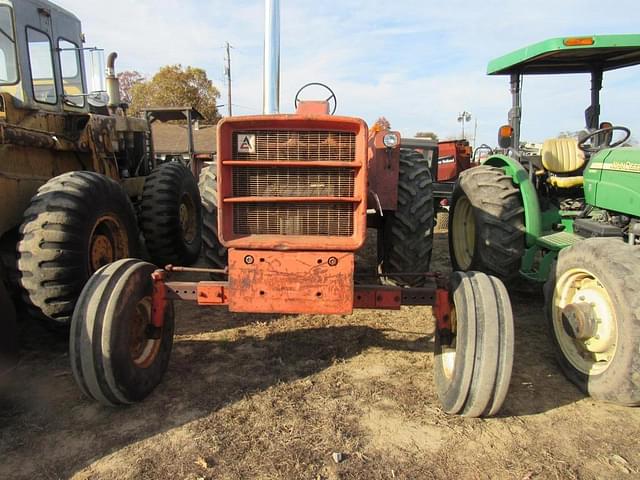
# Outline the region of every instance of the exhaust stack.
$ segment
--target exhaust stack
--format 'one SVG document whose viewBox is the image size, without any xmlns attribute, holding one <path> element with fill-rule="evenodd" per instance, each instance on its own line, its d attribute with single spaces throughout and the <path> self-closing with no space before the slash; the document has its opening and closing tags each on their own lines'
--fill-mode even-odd
<svg viewBox="0 0 640 480">
<path fill-rule="evenodd" d="M 106 70 L 106 86 L 109 99 L 108 104 L 108 108 L 111 113 L 115 114 L 117 109 L 121 103 L 119 88 L 119 81 L 115 69 L 115 61 L 118 56 L 116 52 L 113 52 L 108 55 Z"/>
<path fill-rule="evenodd" d="M 265 29 L 264 52 L 263 94 L 263 114 L 274 114 L 279 113 L 280 68 L 280 4 L 279 0 L 265 0 Z"/>
</svg>

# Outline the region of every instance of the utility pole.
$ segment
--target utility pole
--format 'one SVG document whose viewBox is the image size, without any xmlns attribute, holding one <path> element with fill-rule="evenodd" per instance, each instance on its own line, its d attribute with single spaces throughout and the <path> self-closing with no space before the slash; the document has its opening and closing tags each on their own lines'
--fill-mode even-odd
<svg viewBox="0 0 640 480">
<path fill-rule="evenodd" d="M 462 139 L 465 139 L 465 123 L 470 121 L 472 117 L 470 113 L 466 111 L 462 111 L 458 116 L 456 120 L 462 124 Z"/>
<path fill-rule="evenodd" d="M 226 43 L 225 74 L 227 79 L 228 93 L 228 98 L 227 102 L 228 106 L 228 112 L 229 116 L 232 116 L 232 96 L 231 73 L 231 68 L 230 49 L 231 47 L 228 41 Z"/>
</svg>

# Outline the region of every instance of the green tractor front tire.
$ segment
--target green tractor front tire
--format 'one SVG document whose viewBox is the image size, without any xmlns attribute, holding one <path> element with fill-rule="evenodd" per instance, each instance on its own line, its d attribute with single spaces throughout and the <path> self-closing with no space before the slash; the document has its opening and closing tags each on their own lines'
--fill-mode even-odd
<svg viewBox="0 0 640 480">
<path fill-rule="evenodd" d="M 551 337 L 557 360 L 563 373 L 584 392 L 595 399 L 628 406 L 640 405 L 640 288 L 640 247 L 628 245 L 617 239 L 594 238 L 587 239 L 562 250 L 545 286 L 545 309 Z"/>
<path fill-rule="evenodd" d="M 511 179 L 501 168 L 482 165 L 462 172 L 454 189 L 449 216 L 449 242 L 451 262 L 454 271 L 481 271 L 494 275 L 503 280 L 510 280 L 517 277 L 525 247 L 524 209 L 520 192 Z"/>
</svg>

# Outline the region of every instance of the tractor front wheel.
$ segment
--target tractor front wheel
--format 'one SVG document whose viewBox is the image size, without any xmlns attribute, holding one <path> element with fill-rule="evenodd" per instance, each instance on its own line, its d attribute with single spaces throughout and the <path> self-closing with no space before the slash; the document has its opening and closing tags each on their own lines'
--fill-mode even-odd
<svg viewBox="0 0 640 480">
<path fill-rule="evenodd" d="M 139 222 L 151 259 L 159 265 L 174 264 L 189 265 L 195 263 L 200 253 L 202 238 L 202 218 L 199 192 L 197 183 L 190 170 L 178 162 L 168 162 L 157 167 L 145 180 L 140 208 Z"/>
<path fill-rule="evenodd" d="M 148 263 L 132 259 L 123 259 L 102 268 L 95 273 L 87 283 L 80 296 L 72 317 L 69 347 L 69 354 L 74 377 L 81 390 L 88 396 L 107 406 L 115 406 L 139 402 L 149 395 L 160 382 L 168 366 L 173 341 L 174 327 L 174 314 L 171 302 L 166 308 L 162 327 L 155 327 L 151 322 L 153 285 L 151 275 L 156 267 Z"/>
<path fill-rule="evenodd" d="M 628 245 L 616 239 L 595 238 L 584 240 L 561 251 L 555 266 L 545 286 L 546 313 L 550 332 L 557 359 L 564 374 L 584 392 L 596 399 L 624 405 L 640 405 L 640 354 L 640 251 L 640 247 Z"/>
<path fill-rule="evenodd" d="M 449 224 L 449 247 L 453 270 L 466 271 L 477 270 L 495 275 L 504 280 L 508 280 L 517 276 L 524 251 L 524 210 L 519 190 L 514 185 L 511 178 L 500 168 L 483 165 L 462 172 L 454 189 L 450 211 Z"/>
<path fill-rule="evenodd" d="M 452 300 L 450 319 L 451 331 L 444 335 L 437 330 L 435 349 L 435 379 L 436 389 L 444 410 L 448 413 L 470 417 L 491 416 L 497 414 L 505 399 L 511 378 L 514 350 L 514 323 L 509 297 L 502 281 L 479 272 L 456 272 L 451 276 Z"/>
</svg>

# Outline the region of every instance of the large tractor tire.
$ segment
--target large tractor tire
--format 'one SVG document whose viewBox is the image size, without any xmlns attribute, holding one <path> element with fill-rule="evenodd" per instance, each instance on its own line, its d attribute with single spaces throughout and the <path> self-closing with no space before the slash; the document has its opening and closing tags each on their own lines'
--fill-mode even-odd
<svg viewBox="0 0 640 480">
<path fill-rule="evenodd" d="M 382 234 L 379 238 L 378 253 L 381 273 L 418 272 L 428 272 L 432 253 L 434 228 L 433 182 L 427 161 L 421 155 L 410 151 L 401 150 L 398 189 L 398 204 L 395 212 L 384 212 Z M 385 283 L 402 286 L 419 286 L 424 282 L 424 278 L 419 276 L 392 275 L 384 278 Z"/>
<path fill-rule="evenodd" d="M 209 265 L 215 268 L 225 268 L 228 262 L 227 255 L 227 249 L 220 243 L 218 235 L 218 205 L 217 182 L 217 175 L 216 164 L 212 164 L 204 168 L 201 173 L 199 183 L 203 213 L 203 251 L 205 259 Z"/>
<path fill-rule="evenodd" d="M 584 392 L 596 399 L 624 405 L 640 405 L 640 272 L 640 246 L 632 246 L 615 239 L 594 238 L 587 239 L 562 250 L 545 286 L 545 307 L 550 333 L 558 362 L 564 374 Z"/>
<path fill-rule="evenodd" d="M 525 247 L 524 226 L 524 210 L 520 192 L 514 185 L 511 178 L 500 168 L 482 165 L 462 172 L 454 189 L 450 211 L 449 226 L 449 247 L 453 271 L 482 271 L 496 276 L 504 280 L 510 280 L 517 277 Z"/>
<path fill-rule="evenodd" d="M 436 390 L 444 410 L 448 413 L 471 417 L 486 417 L 496 415 L 505 400 L 511 378 L 514 350 L 514 325 L 510 301 L 506 289 L 499 279 L 477 272 L 455 272 L 451 278 L 452 298 L 451 319 L 452 331 L 445 336 L 437 332 L 435 347 L 435 380 Z"/>
<path fill-rule="evenodd" d="M 145 180 L 140 208 L 139 221 L 149 254 L 153 262 L 159 265 L 175 264 L 190 265 L 196 262 L 199 256 L 202 242 L 202 216 L 198 186 L 190 170 L 177 161 L 162 164 L 151 172 Z"/>
<path fill-rule="evenodd" d="M 167 368 L 173 343 L 174 325 L 173 304 L 169 303 L 165 311 L 163 326 L 158 329 L 151 322 L 153 285 L 151 275 L 156 266 L 136 259 L 123 259 L 103 267 L 92 276 L 82 291 L 72 317 L 69 346 L 69 354 L 74 378 L 85 395 L 107 406 L 116 406 L 139 402 L 148 396 L 160 382 Z"/>
<path fill-rule="evenodd" d="M 23 291 L 23 297 L 31 314 L 57 326 L 68 326 L 78 296 L 90 275 L 104 265 L 125 257 L 136 257 L 139 253 L 138 230 L 133 206 L 121 185 L 106 176 L 92 172 L 70 172 L 51 179 L 39 189 L 25 213 L 23 222 L 20 228 L 20 239 L 18 245 L 18 259 L 19 281 Z"/>
</svg>

